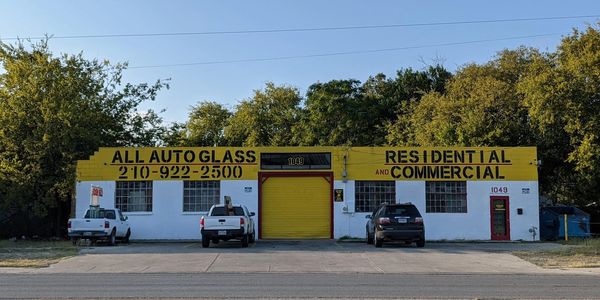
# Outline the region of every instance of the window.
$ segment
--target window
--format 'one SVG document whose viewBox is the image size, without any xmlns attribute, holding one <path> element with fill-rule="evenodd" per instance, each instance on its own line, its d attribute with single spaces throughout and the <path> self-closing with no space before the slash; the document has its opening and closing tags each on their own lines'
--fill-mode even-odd
<svg viewBox="0 0 600 300">
<path fill-rule="evenodd" d="M 395 181 L 355 181 L 355 212 L 372 212 L 380 205 L 385 202 L 390 203 L 395 203 Z"/>
<path fill-rule="evenodd" d="M 218 204 L 220 197 L 220 181 L 184 181 L 184 182 L 183 212 L 203 212 L 208 211 L 213 204 Z"/>
<path fill-rule="evenodd" d="M 426 213 L 467 213 L 467 197 L 466 181 L 428 181 L 426 184 Z"/>
<path fill-rule="evenodd" d="M 152 212 L 152 181 L 116 181 L 115 206 L 123 212 Z"/>
<path fill-rule="evenodd" d="M 211 216 L 244 216 L 244 209 L 241 207 L 233 207 L 232 211 L 226 211 L 226 207 L 215 207 L 212 212 Z"/>
</svg>

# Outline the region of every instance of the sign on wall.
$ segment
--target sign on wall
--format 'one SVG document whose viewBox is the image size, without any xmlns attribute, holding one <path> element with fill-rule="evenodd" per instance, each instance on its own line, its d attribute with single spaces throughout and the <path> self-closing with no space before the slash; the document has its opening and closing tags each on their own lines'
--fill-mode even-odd
<svg viewBox="0 0 600 300">
<path fill-rule="evenodd" d="M 124 180 L 257 180 L 259 171 L 290 172 L 333 171 L 335 180 L 400 180 L 459 181 L 463 180 L 528 181 L 537 180 L 537 156 L 535 147 L 451 147 L 447 148 L 405 147 L 263 147 L 249 148 L 229 147 L 201 148 L 197 147 L 183 148 L 102 148 L 88 160 L 78 161 L 77 178 L 81 181 Z"/>
</svg>

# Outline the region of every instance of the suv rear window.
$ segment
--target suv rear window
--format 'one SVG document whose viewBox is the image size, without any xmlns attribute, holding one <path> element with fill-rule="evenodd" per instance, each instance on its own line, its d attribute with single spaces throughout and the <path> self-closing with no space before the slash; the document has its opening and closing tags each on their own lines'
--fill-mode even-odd
<svg viewBox="0 0 600 300">
<path fill-rule="evenodd" d="M 242 207 L 233 207 L 233 211 L 231 213 L 227 213 L 227 211 L 225 207 L 214 207 L 212 211 L 211 216 L 244 216 L 244 211 Z"/>
<path fill-rule="evenodd" d="M 421 216 L 417 208 L 413 205 L 393 205 L 391 206 L 387 206 L 385 212 L 385 216 L 402 216 L 419 217 Z"/>
</svg>

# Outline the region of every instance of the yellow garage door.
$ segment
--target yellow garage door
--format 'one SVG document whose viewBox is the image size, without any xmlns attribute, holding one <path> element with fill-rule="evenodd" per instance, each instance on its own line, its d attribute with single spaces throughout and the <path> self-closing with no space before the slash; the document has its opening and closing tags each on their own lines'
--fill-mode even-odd
<svg viewBox="0 0 600 300">
<path fill-rule="evenodd" d="M 323 177 L 270 177 L 262 184 L 262 213 L 261 217 L 262 238 L 269 239 L 296 239 L 319 238 L 330 238 L 331 223 L 330 190 L 330 183 Z"/>
</svg>

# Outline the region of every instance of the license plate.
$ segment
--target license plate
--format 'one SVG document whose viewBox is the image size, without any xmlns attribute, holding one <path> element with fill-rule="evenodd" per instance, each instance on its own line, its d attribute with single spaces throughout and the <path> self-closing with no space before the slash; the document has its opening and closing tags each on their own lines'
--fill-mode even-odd
<svg viewBox="0 0 600 300">
<path fill-rule="evenodd" d="M 218 235 L 227 235 L 227 231 L 218 231 Z"/>
<path fill-rule="evenodd" d="M 90 232 L 84 232 L 83 235 L 86 236 L 90 236 L 93 234 Z"/>
<path fill-rule="evenodd" d="M 399 218 L 397 219 L 398 223 L 406 223 L 409 221 L 405 218 Z"/>
</svg>

